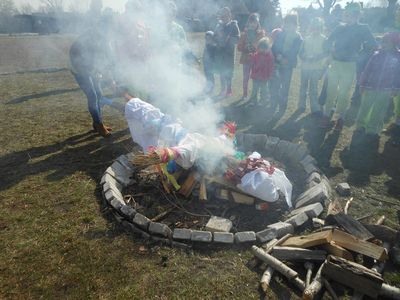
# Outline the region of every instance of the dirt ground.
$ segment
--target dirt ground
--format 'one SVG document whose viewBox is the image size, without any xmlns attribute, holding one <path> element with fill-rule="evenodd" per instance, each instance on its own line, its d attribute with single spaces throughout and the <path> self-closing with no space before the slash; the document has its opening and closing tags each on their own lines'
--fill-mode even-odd
<svg viewBox="0 0 400 300">
<path fill-rule="evenodd" d="M 72 36 L 55 35 L 35 37 L 0 37 L 0 73 L 9 73 L 0 77 L 0 298 L 7 299 L 65 298 L 80 299 L 88 298 L 173 299 L 260 299 L 258 283 L 260 274 L 245 267 L 252 254 L 246 249 L 218 249 L 211 251 L 201 249 L 188 253 L 151 244 L 130 236 L 116 226 L 107 209 L 102 205 L 99 182 L 102 174 L 116 157 L 134 149 L 122 114 L 110 108 L 105 108 L 105 121 L 115 129 L 111 139 L 103 139 L 91 132 L 91 121 L 86 108 L 86 100 L 66 68 L 68 64 L 66 55 Z M 357 107 L 351 107 L 346 125 L 341 133 L 320 131 L 309 114 L 296 112 L 299 87 L 299 74 L 295 71 L 288 110 L 283 116 L 271 115 L 267 107 L 246 108 L 239 101 L 241 94 L 241 71 L 238 65 L 235 71 L 234 97 L 217 103 L 225 112 L 228 119 L 238 122 L 239 128 L 247 132 L 263 133 L 306 144 L 334 186 L 341 182 L 350 182 L 354 199 L 349 213 L 356 217 L 372 214 L 371 222 L 383 215 L 387 216 L 386 225 L 399 230 L 400 184 L 400 148 L 392 146 L 390 136 L 383 134 L 379 141 L 369 141 L 352 138 Z M 270 297 L 280 299 L 298 298 L 295 294 L 290 296 L 279 277 L 272 289 L 277 293 Z M 388 281 L 394 285 L 400 285 L 400 273 L 395 270 L 386 274 Z M 197 53 L 201 53 L 201 39 L 193 35 Z M 24 72 L 29 70 L 50 68 L 51 72 Z M 348 199 L 337 196 L 343 203 Z"/>
</svg>

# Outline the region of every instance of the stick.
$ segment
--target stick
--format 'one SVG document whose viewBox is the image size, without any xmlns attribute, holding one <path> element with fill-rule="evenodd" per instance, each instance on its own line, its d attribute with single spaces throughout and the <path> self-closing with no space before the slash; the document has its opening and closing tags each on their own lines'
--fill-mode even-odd
<svg viewBox="0 0 400 300">
<path fill-rule="evenodd" d="M 252 251 L 254 255 L 266 263 L 275 270 L 279 272 L 287 278 L 292 282 L 302 291 L 305 289 L 305 284 L 302 280 L 298 278 L 298 273 L 280 261 L 275 258 L 256 246 L 252 246 Z"/>
<path fill-rule="evenodd" d="M 383 216 L 381 216 L 375 224 L 378 225 L 383 225 L 384 222 L 386 218 L 383 214 Z"/>
<path fill-rule="evenodd" d="M 348 215 L 346 214 L 348 214 L 348 209 L 349 209 L 351 204 L 353 200 L 353 197 L 351 197 L 346 203 L 344 210 L 344 214 Z"/>
<path fill-rule="evenodd" d="M 322 281 L 325 287 L 331 296 L 333 300 L 339 300 L 337 295 L 328 281 L 324 278 L 322 278 Z"/>
<path fill-rule="evenodd" d="M 370 214 L 368 214 L 364 216 L 363 216 L 355 219 L 358 221 L 362 221 L 371 217 L 375 214 L 372 213 Z"/>
<path fill-rule="evenodd" d="M 306 289 L 307 289 L 311 282 L 311 278 L 313 269 L 314 268 L 314 264 L 310 262 L 305 262 L 304 267 L 306 268 L 307 272 L 306 276 L 306 280 L 305 285 L 306 283 Z"/>
<path fill-rule="evenodd" d="M 151 219 L 152 222 L 157 222 L 164 218 L 166 216 L 174 210 L 175 210 L 175 207 L 172 207 L 163 212 Z"/>
<path fill-rule="evenodd" d="M 320 292 L 323 286 L 322 283 L 322 277 L 321 275 L 322 269 L 325 264 L 324 262 L 319 269 L 314 279 L 308 287 L 304 290 L 303 297 L 304 300 L 310 300 L 314 299 L 316 295 Z"/>
<path fill-rule="evenodd" d="M 269 254 L 278 241 L 277 239 L 274 239 L 266 243 L 263 247 L 265 252 Z M 247 265 L 250 269 L 254 269 L 261 264 L 261 262 L 257 257 L 253 257 L 247 264 Z"/>
</svg>

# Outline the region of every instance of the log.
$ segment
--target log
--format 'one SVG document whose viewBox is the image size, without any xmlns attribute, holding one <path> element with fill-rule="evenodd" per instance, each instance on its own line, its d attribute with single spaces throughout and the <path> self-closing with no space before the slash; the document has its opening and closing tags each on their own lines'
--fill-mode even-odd
<svg viewBox="0 0 400 300">
<path fill-rule="evenodd" d="M 327 254 L 327 252 L 322 250 L 312 250 L 299 248 L 289 247 L 281 247 L 277 246 L 273 248 L 272 252 L 272 256 L 280 260 L 287 261 L 325 261 Z"/>
<path fill-rule="evenodd" d="M 378 246 L 372 243 L 360 240 L 349 234 L 338 230 L 334 230 L 332 236 L 332 240 L 338 245 L 349 250 L 356 252 L 375 259 L 379 261 L 383 261 L 387 259 L 388 255 L 383 247 Z"/>
<path fill-rule="evenodd" d="M 273 247 L 281 245 L 288 239 L 293 235 L 291 234 L 286 234 L 286 235 L 280 238 L 279 240 L 275 239 L 272 240 L 268 242 L 265 246 L 263 244 L 262 248 L 269 254 L 273 249 Z"/>
<path fill-rule="evenodd" d="M 199 200 L 202 201 L 207 201 L 207 187 L 205 178 L 203 177 L 201 180 L 200 184 L 199 195 Z"/>
<path fill-rule="evenodd" d="M 391 244 L 395 244 L 397 240 L 397 231 L 389 227 L 383 225 L 367 224 L 363 224 L 365 228 L 371 232 L 374 236 L 377 239 Z"/>
<path fill-rule="evenodd" d="M 271 252 L 273 247 L 279 241 L 276 239 L 272 239 L 274 240 L 271 240 L 264 245 L 262 246 L 264 250 L 266 253 L 270 253 Z M 260 265 L 261 263 L 261 262 L 257 257 L 253 257 L 247 264 L 247 267 L 250 269 L 254 269 Z"/>
<path fill-rule="evenodd" d="M 282 242 L 282 246 L 294 247 L 303 248 L 307 248 L 316 246 L 328 243 L 331 241 L 332 237 L 332 230 L 325 230 L 327 231 L 318 232 L 307 235 L 301 236 L 291 237 L 283 243 Z"/>
<path fill-rule="evenodd" d="M 315 228 L 319 228 L 320 227 L 325 226 L 325 221 L 321 219 L 317 218 L 313 218 L 312 221 Z"/>
<path fill-rule="evenodd" d="M 307 289 L 311 282 L 312 273 L 314 266 L 314 264 L 310 262 L 305 262 L 304 266 L 307 271 L 306 278 L 306 283 L 305 281 L 306 289 Z"/>
<path fill-rule="evenodd" d="M 338 257 L 333 256 L 329 256 L 327 261 L 324 266 L 322 270 L 322 275 L 333 280 L 373 298 L 377 297 L 381 289 L 382 283 L 383 285 L 383 280 L 380 274 L 369 269 L 359 264 L 352 262 L 346 260 Z"/>
<path fill-rule="evenodd" d="M 304 290 L 303 295 L 303 300 L 311 300 L 315 298 L 316 296 L 321 290 L 323 286 L 322 282 L 322 278 L 321 273 L 325 263 L 323 263 L 319 269 L 314 279 L 308 287 Z"/>
<path fill-rule="evenodd" d="M 185 181 L 182 185 L 180 191 L 179 189 L 179 194 L 180 194 L 187 198 L 188 197 L 189 197 L 193 190 L 197 182 L 197 178 L 198 176 L 197 172 L 192 171 L 188 176 Z"/>
<path fill-rule="evenodd" d="M 381 288 L 379 295 L 382 296 L 393 299 L 400 299 L 400 289 L 396 287 L 394 287 L 384 283 Z"/>
<path fill-rule="evenodd" d="M 267 267 L 266 271 L 263 274 L 260 281 L 261 289 L 262 287 L 263 292 L 267 294 L 274 271 L 275 270 L 271 267 Z"/>
<path fill-rule="evenodd" d="M 337 224 L 347 232 L 361 240 L 365 241 L 373 238 L 375 236 L 365 228 L 360 222 L 356 220 L 352 217 L 342 212 L 338 212 L 337 214 L 332 215 L 328 215 L 326 219 L 325 220 L 325 224 L 328 225 L 333 225 Z"/>
<path fill-rule="evenodd" d="M 293 283 L 302 291 L 305 289 L 305 283 L 301 280 L 298 277 L 299 274 L 295 271 L 277 259 L 270 255 L 266 253 L 262 249 L 257 247 L 258 246 L 252 246 L 252 251 L 254 255 L 266 263 L 272 268 L 280 273 Z"/>
<path fill-rule="evenodd" d="M 322 281 L 325 287 L 331 296 L 333 300 L 339 300 L 338 296 L 337 295 L 332 287 L 328 281 L 324 278 L 322 278 Z"/>
<path fill-rule="evenodd" d="M 354 259 L 353 255 L 349 251 L 344 248 L 340 246 L 335 244 L 335 242 L 331 241 L 330 243 L 322 245 L 321 247 L 330 254 L 346 259 L 350 261 L 354 261 Z"/>
</svg>

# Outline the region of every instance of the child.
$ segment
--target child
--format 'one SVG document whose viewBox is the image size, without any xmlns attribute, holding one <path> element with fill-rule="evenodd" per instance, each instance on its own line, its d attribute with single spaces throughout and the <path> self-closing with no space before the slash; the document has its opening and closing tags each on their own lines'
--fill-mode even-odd
<svg viewBox="0 0 400 300">
<path fill-rule="evenodd" d="M 214 39 L 214 32 L 210 31 L 207 31 L 205 35 L 205 46 L 203 54 L 203 62 L 204 72 L 206 79 L 206 86 L 205 93 L 210 95 L 213 91 L 215 82 L 214 74 L 215 70 L 215 65 L 216 45 Z"/>
<path fill-rule="evenodd" d="M 397 47 L 399 44 L 399 36 L 395 33 L 386 33 L 383 37 L 382 48 L 373 55 L 367 65 L 360 79 L 360 86 L 362 94 L 361 104 L 356 123 L 356 127 L 359 131 L 364 130 L 367 135 L 376 138 L 382 130 L 384 119 L 393 95 L 399 95 L 400 91 L 400 52 Z"/>
<path fill-rule="evenodd" d="M 303 39 L 298 31 L 298 15 L 293 13 L 285 16 L 283 27 L 282 29 L 275 29 L 273 33 L 274 37 L 274 42 L 272 48 L 276 64 L 276 73 L 274 77 L 271 81 L 271 88 L 272 108 L 275 110 L 279 105 L 279 111 L 283 113 L 287 107 L 288 98 L 293 70 L 297 64 L 297 56 Z"/>
<path fill-rule="evenodd" d="M 323 26 L 323 22 L 321 18 L 315 18 L 311 21 L 309 29 L 310 35 L 306 37 L 300 50 L 299 56 L 302 60 L 301 71 L 301 78 L 300 97 L 298 107 L 299 111 L 305 111 L 306 107 L 307 91 L 309 91 L 310 103 L 312 113 L 315 114 L 321 111 L 318 99 L 318 84 L 324 72 L 326 61 L 325 59 L 327 55 L 324 49 L 324 44 L 327 38 L 322 34 Z"/>
<path fill-rule="evenodd" d="M 243 93 L 242 100 L 246 99 L 248 95 L 248 84 L 250 77 L 251 66 L 250 61 L 250 55 L 255 52 L 259 40 L 265 37 L 265 31 L 261 27 L 258 14 L 250 14 L 246 27 L 243 33 L 240 38 L 237 48 L 239 52 L 241 52 L 240 62 L 243 66 Z"/>
<path fill-rule="evenodd" d="M 260 101 L 258 101 L 258 94 L 260 91 L 260 100 L 265 101 L 266 97 L 267 85 L 267 81 L 272 77 L 274 69 L 274 60 L 273 55 L 270 49 L 269 40 L 268 38 L 262 38 L 259 42 L 257 47 L 257 51 L 249 56 L 249 60 L 251 67 L 251 78 L 253 83 L 252 94 L 250 98 L 250 104 L 255 104 Z"/>
<path fill-rule="evenodd" d="M 236 20 L 232 20 L 231 12 L 228 7 L 223 7 L 218 14 L 219 22 L 215 29 L 215 39 L 217 46 L 217 56 L 216 60 L 221 81 L 221 91 L 219 95 L 221 97 L 228 97 L 232 96 L 232 83 L 234 67 L 235 55 L 235 46 L 238 42 L 240 35 L 240 33 L 237 22 Z"/>
</svg>

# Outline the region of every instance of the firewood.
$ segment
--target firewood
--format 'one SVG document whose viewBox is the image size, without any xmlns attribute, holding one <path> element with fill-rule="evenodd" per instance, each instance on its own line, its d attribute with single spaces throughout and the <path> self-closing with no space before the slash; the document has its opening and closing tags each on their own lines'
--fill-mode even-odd
<svg viewBox="0 0 400 300">
<path fill-rule="evenodd" d="M 330 243 L 322 245 L 321 247 L 330 254 L 346 259 L 350 261 L 354 261 L 354 259 L 353 255 L 349 251 L 342 247 L 336 244 L 334 243 L 336 242 L 331 241 Z"/>
<path fill-rule="evenodd" d="M 254 205 L 255 199 L 255 198 L 244 194 L 231 191 L 231 195 L 235 203 L 242 204 L 250 205 Z"/>
<path fill-rule="evenodd" d="M 391 286 L 387 284 L 383 284 L 379 293 L 380 296 L 382 296 L 393 299 L 400 299 L 400 289 L 396 287 Z"/>
<path fill-rule="evenodd" d="M 230 200 L 229 195 L 229 191 L 225 189 L 218 189 L 216 192 L 216 196 L 218 199 L 225 200 Z"/>
<path fill-rule="evenodd" d="M 312 273 L 314 266 L 314 264 L 310 262 L 306 262 L 305 261 L 304 266 L 307 271 L 305 285 L 306 285 L 306 289 L 307 289 L 311 282 Z"/>
<path fill-rule="evenodd" d="M 152 222 L 157 222 L 163 219 L 164 218 L 170 213 L 174 210 L 175 210 L 175 207 L 172 207 L 163 212 L 151 219 Z"/>
<path fill-rule="evenodd" d="M 374 237 L 373 234 L 368 231 L 360 222 L 356 220 L 352 217 L 342 212 L 338 212 L 337 214 L 332 215 L 328 215 L 325 221 L 325 224 L 329 225 L 333 225 L 337 224 L 347 232 L 361 240 L 368 240 Z"/>
<path fill-rule="evenodd" d="M 322 281 L 325 287 L 331 296 L 333 300 L 338 300 L 338 296 L 337 295 L 328 281 L 324 278 L 322 278 Z"/>
<path fill-rule="evenodd" d="M 271 240 L 262 246 L 264 250 L 266 253 L 270 253 L 271 252 L 273 247 L 279 241 L 276 239 L 272 239 L 274 240 Z M 248 268 L 253 269 L 254 269 L 259 266 L 262 262 L 256 257 L 253 257 L 247 264 Z"/>
<path fill-rule="evenodd" d="M 196 172 L 195 173 L 194 171 L 190 173 L 185 181 L 181 187 L 181 188 L 179 191 L 180 194 L 187 198 L 188 197 L 189 197 L 193 190 L 194 186 L 195 186 L 197 181 L 196 177 L 198 176 Z"/>
<path fill-rule="evenodd" d="M 348 215 L 346 214 L 348 214 L 348 209 L 349 209 L 351 204 L 353 200 L 353 197 L 351 197 L 346 203 L 344 210 L 344 214 Z"/>
<path fill-rule="evenodd" d="M 376 225 L 383 225 L 384 222 L 386 218 L 383 214 L 383 216 L 381 216 L 375 224 Z"/>
<path fill-rule="evenodd" d="M 382 274 L 385 267 L 385 263 L 384 261 L 382 262 L 376 262 L 372 268 L 372 270 Z M 383 247 L 386 251 L 388 253 L 389 253 L 390 245 L 390 243 L 386 242 L 384 242 Z"/>
<path fill-rule="evenodd" d="M 275 246 L 272 251 L 272 255 L 276 258 L 280 260 L 287 261 L 324 261 L 326 258 L 327 254 L 325 251 L 321 250 L 312 250 L 299 248 L 289 247 L 283 247 Z"/>
<path fill-rule="evenodd" d="M 303 295 L 303 300 L 311 300 L 315 298 L 317 294 L 321 291 L 322 287 L 323 287 L 321 273 L 323 268 L 325 264 L 324 262 L 319 269 L 314 279 L 308 287 L 304 290 Z"/>
<path fill-rule="evenodd" d="M 207 201 L 207 187 L 205 178 L 203 177 L 201 180 L 200 184 L 199 195 L 199 200 L 202 201 Z"/>
<path fill-rule="evenodd" d="M 317 218 L 313 218 L 312 221 L 315 228 L 319 228 L 320 227 L 325 226 L 325 221 L 321 219 Z"/>
<path fill-rule="evenodd" d="M 332 238 L 332 230 L 327 230 L 321 232 L 313 233 L 308 235 L 291 237 L 283 243 L 282 242 L 282 246 L 294 247 L 303 248 L 307 248 L 320 245 L 325 244 L 330 242 Z"/>
<path fill-rule="evenodd" d="M 397 231 L 389 227 L 383 225 L 367 224 L 363 224 L 365 228 L 373 234 L 375 238 L 382 241 L 387 242 L 391 244 L 395 244 L 397 240 Z"/>
<path fill-rule="evenodd" d="M 327 261 L 324 266 L 322 270 L 322 275 L 333 280 L 363 293 L 364 294 L 373 298 L 376 298 L 380 292 L 383 280 L 380 274 L 365 267 L 359 264 L 352 262 L 346 260 L 338 257 L 333 256 L 329 256 Z"/>
<path fill-rule="evenodd" d="M 302 291 L 305 289 L 305 284 L 302 280 L 298 278 L 299 274 L 295 271 L 277 259 L 270 255 L 266 253 L 262 249 L 257 247 L 258 246 L 252 246 L 252 251 L 254 255 L 269 265 L 269 266 L 283 275 L 287 278 L 293 283 Z"/>
<path fill-rule="evenodd" d="M 266 271 L 263 274 L 261 278 L 260 283 L 261 287 L 265 294 L 266 293 L 267 293 L 269 289 L 270 284 L 274 271 L 275 270 L 271 267 L 267 267 Z"/>
<path fill-rule="evenodd" d="M 372 243 L 365 241 L 360 240 L 353 236 L 349 234 L 339 230 L 334 230 L 332 236 L 332 240 L 338 245 L 349 250 L 356 252 L 375 259 L 379 261 L 385 261 L 388 257 L 385 249 Z"/>
</svg>

